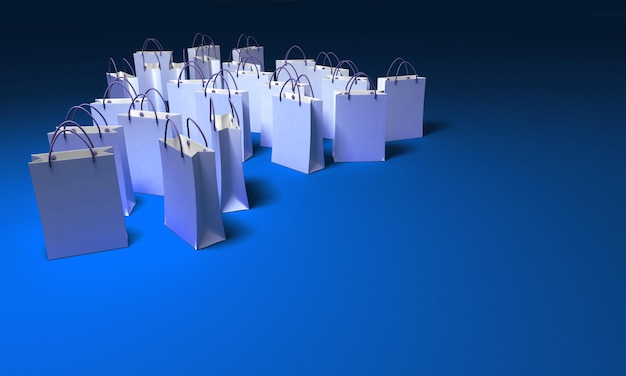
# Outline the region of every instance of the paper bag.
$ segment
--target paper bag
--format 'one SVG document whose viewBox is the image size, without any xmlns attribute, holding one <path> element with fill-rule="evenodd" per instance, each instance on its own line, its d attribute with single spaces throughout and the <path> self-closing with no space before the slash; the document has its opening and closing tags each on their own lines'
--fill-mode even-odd
<svg viewBox="0 0 626 376">
<path fill-rule="evenodd" d="M 71 137 L 79 137 L 75 131 L 59 129 L 57 136 L 53 139 L 48 153 L 33 154 L 29 168 L 43 231 L 46 251 L 48 259 L 54 259 L 128 247 L 128 238 L 121 203 L 114 157 L 111 147 L 94 148 L 85 137 L 81 138 L 84 142 L 84 148 L 68 151 L 54 152 L 55 142 L 61 134 Z"/>
</svg>

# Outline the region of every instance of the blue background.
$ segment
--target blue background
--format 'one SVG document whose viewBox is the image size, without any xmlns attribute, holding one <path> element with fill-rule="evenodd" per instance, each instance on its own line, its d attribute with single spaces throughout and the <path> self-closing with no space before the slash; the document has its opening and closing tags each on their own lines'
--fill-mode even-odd
<svg viewBox="0 0 626 376">
<path fill-rule="evenodd" d="M 598 1 L 585 5 L 532 2 L 517 5 L 486 2 L 405 5 L 395 1 L 330 2 L 196 1 L 167 4 L 163 2 L 41 4 L 22 2 L 3 14 L 1 116 L 0 375 L 133 375 L 626 375 L 626 225 L 626 12 L 620 4 Z M 146 38 L 155 36 L 178 60 L 197 32 L 207 33 L 227 52 L 241 33 L 252 34 L 265 48 L 268 68 L 295 43 L 310 57 L 329 50 L 352 60 L 374 79 L 385 74 L 388 64 L 399 55 L 410 61 L 426 79 L 425 138 L 387 143 L 386 163 L 333 163 L 327 141 L 327 168 L 308 176 L 271 163 L 269 149 L 255 146 L 255 156 L 244 164 L 251 210 L 223 215 L 228 240 L 197 252 L 163 225 L 163 198 L 137 194 L 138 205 L 127 221 L 129 248 L 50 261 L 46 257 L 41 226 L 27 165 L 31 154 L 48 151 L 46 133 L 63 120 L 68 107 L 102 97 L 109 57 L 130 59 Z"/>
</svg>

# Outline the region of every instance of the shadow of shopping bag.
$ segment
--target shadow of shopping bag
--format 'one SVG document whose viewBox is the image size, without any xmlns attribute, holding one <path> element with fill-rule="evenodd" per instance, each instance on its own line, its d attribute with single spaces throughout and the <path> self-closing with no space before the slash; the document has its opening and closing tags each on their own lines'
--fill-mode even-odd
<svg viewBox="0 0 626 376">
<path fill-rule="evenodd" d="M 165 124 L 164 137 L 159 139 L 164 187 L 164 222 L 166 226 L 197 250 L 225 240 L 225 233 L 222 218 L 222 211 L 218 199 L 215 154 L 213 150 L 209 149 L 207 141 L 203 133 L 204 145 L 198 143 L 188 137 L 181 135 L 178 128 L 173 120 L 168 119 Z M 173 138 L 167 138 L 167 124 L 171 124 L 173 130 L 177 135 Z M 197 123 L 190 118 L 187 118 L 188 136 L 190 120 L 197 127 Z"/>
<path fill-rule="evenodd" d="M 48 260 L 127 247 L 128 241 L 121 201 L 114 156 L 111 147 L 94 147 L 87 135 L 79 136 L 75 130 L 58 128 L 48 153 L 33 154 L 29 169 L 40 216 Z M 56 140 L 65 136 L 78 137 L 85 143 L 85 148 L 68 151 L 53 152 Z"/>
</svg>

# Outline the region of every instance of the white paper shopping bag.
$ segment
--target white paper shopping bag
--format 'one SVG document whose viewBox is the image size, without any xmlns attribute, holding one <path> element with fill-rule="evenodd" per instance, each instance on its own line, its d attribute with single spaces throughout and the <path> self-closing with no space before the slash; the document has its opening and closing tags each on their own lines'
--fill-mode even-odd
<svg viewBox="0 0 626 376">
<path fill-rule="evenodd" d="M 106 74 L 107 86 L 109 86 L 115 81 L 120 81 L 120 85 L 112 87 L 110 91 L 109 96 L 113 98 L 133 98 L 133 95 L 130 94 L 131 90 L 136 96 L 138 85 L 138 81 L 133 68 L 130 64 L 127 59 L 123 59 L 127 66 L 130 72 L 119 70 L 114 60 L 110 57 L 109 62 L 109 69 Z M 111 66 L 113 66 L 113 72 L 111 72 Z"/>
<path fill-rule="evenodd" d="M 89 136 L 94 147 L 112 147 L 116 165 L 117 177 L 122 205 L 122 209 L 125 216 L 129 216 L 135 206 L 136 202 L 129 169 L 123 128 L 118 125 L 110 125 L 105 122 L 101 127 L 96 119 L 85 107 L 89 107 L 92 111 L 99 112 L 86 103 L 81 105 L 71 107 L 66 116 L 66 120 L 57 127 L 78 131 L 76 128 L 80 128 L 80 131 Z M 84 144 L 76 137 L 69 137 L 63 136 L 57 140 L 55 147 L 57 151 L 62 151 L 80 149 L 84 148 Z M 78 109 L 86 112 L 92 119 L 94 125 L 79 125 L 79 123 L 74 121 L 74 115 Z M 48 133 L 49 144 L 51 143 L 56 131 L 52 131 Z M 73 111 L 70 119 L 69 115 L 70 111 Z"/>
<path fill-rule="evenodd" d="M 377 90 L 386 92 L 388 105 L 386 127 L 386 140 L 391 141 L 409 139 L 423 137 L 423 121 L 426 78 L 418 75 L 412 64 L 401 58 L 397 58 L 390 66 L 385 77 L 379 77 L 377 81 Z M 392 67 L 396 61 L 400 61 L 394 77 L 390 75 Z M 407 68 L 406 75 L 399 76 L 400 70 L 403 66 Z M 409 66 L 413 70 L 411 75 L 408 71 Z"/>
<path fill-rule="evenodd" d="M 209 77 L 221 69 L 221 56 L 220 45 L 216 45 L 211 37 L 206 34 L 196 33 L 192 42 L 192 46 L 187 48 L 187 62 L 196 62 L 196 57 L 200 57 L 199 60 L 202 61 L 204 60 L 214 62 L 216 59 L 219 63 L 215 69 L 211 68 L 211 70 L 205 70 L 205 66 L 200 66 L 203 71 L 204 77 Z M 199 77 L 196 70 L 188 72 L 190 73 L 189 78 L 194 79 L 199 79 Z M 199 38 L 199 46 L 195 45 Z M 208 58 L 202 58 L 206 56 Z"/>
<path fill-rule="evenodd" d="M 307 74 L 307 67 L 315 66 L 315 60 L 307 58 L 301 47 L 297 45 L 292 45 L 287 51 L 283 59 L 279 59 L 275 60 L 275 66 L 280 67 L 286 63 L 290 63 L 294 68 L 297 75 L 303 74 Z M 301 59 L 289 59 L 289 56 L 292 50 L 297 49 L 301 53 L 302 57 Z"/>
<path fill-rule="evenodd" d="M 274 117 L 273 128 L 273 144 L 271 158 L 271 162 L 308 174 L 319 170 L 325 167 L 322 130 L 322 99 L 301 95 L 298 87 L 297 95 L 292 92 L 282 91 L 277 95 L 273 95 L 273 111 Z M 281 90 L 290 83 L 286 82 Z"/>
<path fill-rule="evenodd" d="M 164 135 L 159 141 L 164 187 L 164 224 L 195 249 L 201 249 L 226 239 L 222 218 L 222 210 L 218 198 L 215 152 L 209 149 L 205 139 L 204 145 L 180 134 L 178 128 L 172 119 L 168 119 L 165 124 Z M 167 132 L 168 124 L 172 127 L 176 137 L 167 138 Z M 187 127 L 189 130 L 189 123 L 191 119 L 187 119 Z"/>
<path fill-rule="evenodd" d="M 267 72 L 259 71 L 257 65 L 243 65 L 247 68 L 235 71 L 235 77 L 237 85 L 240 89 L 248 92 L 248 106 L 249 116 L 250 132 L 257 133 L 261 133 L 261 116 L 263 99 L 261 97 L 266 91 L 266 85 L 273 73 L 274 72 Z"/>
<path fill-rule="evenodd" d="M 238 39 L 236 47 L 232 49 L 232 61 L 241 61 L 245 58 L 253 58 L 259 62 L 261 71 L 265 70 L 264 47 L 259 45 L 257 41 L 253 36 L 249 35 L 241 34 Z M 243 38 L 245 38 L 246 46 L 240 46 Z M 254 45 L 250 44 L 254 41 Z"/>
<path fill-rule="evenodd" d="M 128 108 L 126 112 L 118 115 L 118 124 L 124 127 L 124 131 L 127 149 L 128 161 L 132 184 L 135 192 L 163 196 L 163 176 L 161 167 L 160 154 L 158 139 L 162 134 L 165 122 L 170 118 L 179 123 L 181 122 L 181 114 L 156 111 L 150 99 L 143 93 L 137 96 L 141 97 L 139 109 L 132 109 L 137 104 L 133 102 Z M 143 105 L 146 100 L 150 103 L 153 110 L 144 110 Z"/>
<path fill-rule="evenodd" d="M 295 89 L 294 85 L 296 85 L 293 81 L 299 78 L 294 71 L 289 70 L 290 63 L 286 63 L 276 69 L 267 82 L 261 85 L 262 89 L 259 95 L 261 109 L 260 114 L 261 127 L 260 142 L 261 147 L 272 147 L 273 143 L 273 122 L 274 118 L 273 111 L 273 95 L 279 94 L 284 83 L 288 81 L 291 82 L 291 91 L 295 93 Z M 298 82 L 297 84 L 300 88 L 302 95 L 311 96 L 311 89 L 309 83 Z"/>
<path fill-rule="evenodd" d="M 154 38 L 147 38 L 143 44 L 142 49 L 133 53 L 134 66 L 138 81 L 138 92 L 145 93 L 148 89 L 153 88 L 160 92 L 167 101 L 168 97 L 165 85 L 170 80 L 170 71 L 172 60 L 172 50 L 164 50 L 160 42 Z M 155 44 L 156 50 L 147 50 L 150 43 Z"/>
<path fill-rule="evenodd" d="M 42 226 L 46 251 L 48 259 L 53 259 L 127 247 L 128 239 L 121 203 L 114 157 L 111 147 L 94 148 L 88 138 L 79 136 L 75 131 L 59 129 L 56 138 L 52 140 L 49 152 L 32 155 L 32 161 L 28 163 Z M 55 152 L 55 140 L 67 135 L 69 137 L 79 137 L 85 144 L 83 149 Z"/>
<path fill-rule="evenodd" d="M 333 139 L 335 130 L 335 101 L 334 97 L 336 91 L 345 91 L 347 85 L 351 80 L 353 76 L 340 76 L 340 68 L 345 65 L 349 66 L 353 69 L 357 69 L 350 60 L 342 60 L 331 72 L 331 74 L 323 77 L 322 80 L 322 88 L 321 97 L 325 104 L 323 108 L 323 130 L 324 138 L 329 139 Z M 370 89 L 369 81 L 363 77 L 357 77 L 353 89 L 356 90 L 366 90 Z M 354 74 L 359 71 L 355 71 Z"/>
<path fill-rule="evenodd" d="M 359 72 L 355 75 L 345 91 L 337 91 L 335 97 L 336 114 L 335 131 L 332 147 L 333 158 L 335 162 L 352 162 L 385 161 L 385 129 L 387 105 L 387 94 L 373 90 L 354 90 L 352 85 L 361 76 L 365 76 L 373 87 L 371 80 L 364 74 Z"/>
<path fill-rule="evenodd" d="M 211 126 L 209 130 L 210 137 L 216 157 L 216 166 L 218 185 L 218 193 L 223 213 L 244 210 L 248 210 L 249 206 L 243 171 L 243 165 L 240 146 L 241 144 L 241 132 L 239 124 L 238 114 L 234 105 L 230 103 L 230 108 L 228 112 L 220 114 L 214 105 L 213 97 L 208 99 L 208 118 Z M 199 104 L 200 109 L 203 104 Z M 206 118 L 202 116 L 203 120 Z"/>
<path fill-rule="evenodd" d="M 191 72 L 196 72 L 197 79 L 183 79 L 180 77 L 176 80 L 170 80 L 167 85 L 170 94 L 168 103 L 169 109 L 172 112 L 180 114 L 183 119 L 191 118 L 196 120 L 197 116 L 195 92 L 203 90 L 208 81 L 196 63 L 191 62 L 186 64 L 185 68 Z M 192 136 L 194 139 L 196 135 Z"/>
<path fill-rule="evenodd" d="M 215 87 L 218 77 L 223 78 L 224 70 L 220 74 L 209 79 L 208 83 L 202 91 L 196 93 L 196 103 L 199 101 L 206 101 L 212 99 L 215 107 L 216 113 L 221 114 L 230 112 L 230 106 L 233 105 L 238 115 L 238 123 L 240 127 L 242 143 L 240 147 L 243 162 L 248 159 L 253 155 L 253 148 L 251 135 L 250 131 L 249 98 L 248 92 L 244 90 L 239 90 L 235 82 L 235 89 L 231 90 L 230 85 L 227 80 L 222 80 L 222 84 L 227 88 L 221 89 Z M 228 71 L 227 76 L 231 73 Z"/>
</svg>

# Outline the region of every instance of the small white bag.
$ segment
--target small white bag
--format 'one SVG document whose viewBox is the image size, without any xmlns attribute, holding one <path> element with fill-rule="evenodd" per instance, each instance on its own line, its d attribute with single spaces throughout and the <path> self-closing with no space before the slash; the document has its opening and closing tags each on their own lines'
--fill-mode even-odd
<svg viewBox="0 0 626 376">
<path fill-rule="evenodd" d="M 298 94 L 283 92 L 284 88 L 290 82 L 289 80 L 283 84 L 281 91 L 278 95 L 273 95 L 273 114 L 274 118 L 273 127 L 273 144 L 271 158 L 271 162 L 308 174 L 325 168 L 322 131 L 322 99 L 302 95 L 299 86 L 295 85 L 298 89 Z M 296 79 L 290 79 L 292 83 L 297 84 Z"/>
<path fill-rule="evenodd" d="M 165 123 L 164 137 L 159 139 L 164 188 L 164 224 L 180 237 L 197 250 L 225 240 L 225 233 L 222 218 L 222 211 L 219 201 L 217 183 L 215 152 L 208 148 L 207 140 L 204 136 L 204 146 L 189 138 L 181 135 L 176 125 L 172 119 L 168 119 Z M 176 138 L 167 138 L 168 123 L 176 134 Z M 187 123 L 188 134 L 190 121 L 197 125 L 192 119 L 188 118 Z"/>
<path fill-rule="evenodd" d="M 317 56 L 313 65 L 307 65 L 306 74 L 309 80 L 311 86 L 311 90 L 321 98 L 322 88 L 322 82 L 323 78 L 331 74 L 336 67 L 335 66 L 330 58 L 332 55 L 339 63 L 340 61 L 333 52 L 320 52 Z M 339 67 L 341 68 L 337 68 L 337 76 L 349 76 L 349 69 Z M 321 64 L 317 64 L 318 59 L 322 56 L 325 57 Z"/>
<path fill-rule="evenodd" d="M 242 90 L 248 91 L 248 106 L 249 116 L 250 132 L 257 133 L 261 133 L 261 116 L 263 99 L 261 97 L 266 89 L 266 85 L 273 73 L 274 72 L 267 72 L 259 71 L 257 65 L 252 64 L 244 65 L 242 67 L 234 72 L 236 82 L 238 87 Z M 248 67 L 250 69 L 245 69 L 244 67 Z"/>
<path fill-rule="evenodd" d="M 335 98 L 336 115 L 334 140 L 332 146 L 333 158 L 335 162 L 352 162 L 385 161 L 385 129 L 387 105 L 387 94 L 373 90 L 352 90 L 353 85 L 359 77 L 366 77 L 373 87 L 373 84 L 367 75 L 359 71 L 352 78 L 345 91 L 335 91 Z"/>
<path fill-rule="evenodd" d="M 200 33 L 196 33 L 191 46 L 186 49 L 187 53 L 187 62 L 199 62 L 208 61 L 212 62 L 217 60 L 218 64 L 216 68 L 206 69 L 204 65 L 200 66 L 203 72 L 204 77 L 208 77 L 215 73 L 221 69 L 221 57 L 220 46 L 215 44 L 211 37 L 205 34 Z M 190 73 L 189 78 L 194 79 L 200 79 L 196 70 L 188 72 Z M 195 45 L 199 36 L 201 38 L 198 46 Z M 195 60 L 198 57 L 200 61 Z"/>
<path fill-rule="evenodd" d="M 144 42 L 141 50 L 133 53 L 133 57 L 135 70 L 138 80 L 138 91 L 144 93 L 151 88 L 158 90 L 167 101 L 168 97 L 165 85 L 170 80 L 170 72 L 172 60 L 172 50 L 165 51 L 159 41 L 154 38 L 147 38 Z M 146 50 L 149 43 L 155 44 L 157 50 Z M 165 109 L 158 109 L 162 111 Z"/>
<path fill-rule="evenodd" d="M 141 98 L 140 109 L 133 109 L 136 104 L 134 100 L 128 108 L 126 112 L 118 115 L 118 124 L 124 127 L 129 167 L 134 192 L 163 196 L 163 180 L 158 139 L 161 135 L 165 122 L 170 118 L 180 124 L 182 115 L 176 113 L 172 113 L 167 110 L 163 112 L 155 110 L 155 106 L 146 94 L 138 94 Z M 145 99 L 151 104 L 152 111 L 144 110 L 143 105 Z"/>
<path fill-rule="evenodd" d="M 324 138 L 333 140 L 335 131 L 335 91 L 345 91 L 348 83 L 351 81 L 353 76 L 342 76 L 340 70 L 343 65 L 349 65 L 353 70 L 355 75 L 358 70 L 351 60 L 342 60 L 337 65 L 330 73 L 330 74 L 322 78 L 322 88 L 321 97 L 325 104 L 323 108 L 323 130 Z M 355 85 L 354 90 L 370 90 L 369 81 L 362 77 L 358 77 L 354 84 Z"/>
<path fill-rule="evenodd" d="M 32 161 L 28 163 L 44 236 L 45 246 L 48 259 L 53 259 L 127 247 L 128 240 L 118 184 L 115 162 L 111 147 L 94 147 L 87 136 L 81 137 L 73 130 L 59 128 L 57 133 L 50 143 L 50 150 L 46 153 L 32 155 Z M 54 152 L 56 142 L 61 134 L 78 137 L 84 144 L 84 148 L 67 151 Z"/>
<path fill-rule="evenodd" d="M 259 45 L 257 41 L 253 36 L 249 35 L 241 34 L 238 39 L 236 47 L 232 51 L 232 61 L 241 61 L 245 58 L 248 57 L 256 59 L 259 63 L 261 72 L 265 70 L 264 60 L 264 47 Z M 246 46 L 240 47 L 241 40 L 245 37 L 246 42 Z M 251 39 L 254 41 L 255 45 L 250 45 Z"/>
<path fill-rule="evenodd" d="M 103 115 L 89 104 L 85 103 L 80 105 L 71 107 L 66 115 L 66 120 L 57 127 L 77 131 L 77 127 L 85 134 L 89 136 L 94 147 L 112 147 L 116 164 L 117 178 L 120 191 L 123 212 L 125 216 L 129 216 L 136 204 L 134 192 L 131 180 L 123 128 L 118 125 L 109 125 Z M 56 146 L 57 150 L 62 151 L 80 149 L 84 148 L 84 144 L 76 137 L 64 137 L 56 141 Z M 74 119 L 77 110 L 82 110 L 91 117 L 93 125 L 79 125 Z M 97 113 L 105 120 L 103 125 L 101 126 L 92 113 Z M 54 132 L 48 132 L 48 138 L 50 144 L 56 131 Z M 85 108 L 89 107 L 91 112 Z M 69 118 L 70 112 L 73 116 Z"/>
<path fill-rule="evenodd" d="M 388 104 L 386 126 L 386 141 L 402 140 L 423 137 L 423 121 L 426 78 L 418 75 L 412 64 L 401 58 L 396 58 L 390 65 L 385 77 L 379 77 L 377 81 L 377 89 L 386 93 L 388 97 Z M 394 63 L 401 61 L 397 68 L 395 76 L 389 76 Z M 408 72 L 402 76 L 399 75 L 400 69 L 404 66 Z M 414 74 L 409 74 L 408 70 L 409 66 L 412 70 Z"/>
<path fill-rule="evenodd" d="M 179 76 L 176 80 L 170 80 L 167 84 L 169 95 L 168 107 L 171 112 L 181 114 L 182 119 L 192 118 L 193 119 L 197 119 L 197 114 L 195 92 L 203 90 L 208 81 L 201 70 L 195 62 L 190 62 L 186 64 L 185 69 L 194 68 L 189 71 L 194 73 L 195 71 L 197 79 L 183 79 Z M 184 69 L 180 75 L 184 75 Z"/>
</svg>

